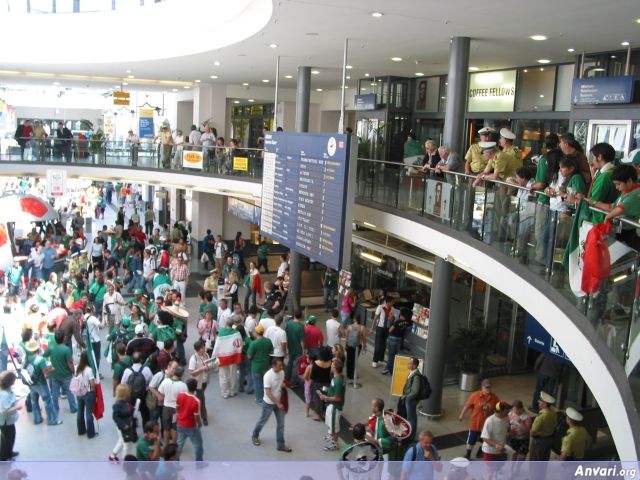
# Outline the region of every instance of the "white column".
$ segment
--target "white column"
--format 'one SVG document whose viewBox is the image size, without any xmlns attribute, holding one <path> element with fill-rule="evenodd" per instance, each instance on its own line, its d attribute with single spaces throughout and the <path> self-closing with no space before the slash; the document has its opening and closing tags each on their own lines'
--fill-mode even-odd
<svg viewBox="0 0 640 480">
<path fill-rule="evenodd" d="M 217 130 L 218 136 L 225 136 L 226 130 L 226 85 L 219 85 L 201 84 L 193 90 L 193 123 L 199 126 L 208 119 L 213 119 L 213 124 Z"/>
<path fill-rule="evenodd" d="M 213 235 L 223 234 L 223 222 L 225 214 L 223 196 L 214 194 L 193 191 L 191 201 L 191 210 L 192 234 L 195 239 L 200 240 L 204 237 L 207 229 L 211 229 Z"/>
</svg>

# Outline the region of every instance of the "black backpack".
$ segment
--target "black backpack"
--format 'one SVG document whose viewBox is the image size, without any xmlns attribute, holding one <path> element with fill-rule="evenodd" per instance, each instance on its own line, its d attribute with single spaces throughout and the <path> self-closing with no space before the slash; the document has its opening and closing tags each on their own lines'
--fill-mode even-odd
<svg viewBox="0 0 640 480">
<path fill-rule="evenodd" d="M 429 382 L 426 376 L 421 374 L 415 375 L 420 378 L 420 390 L 418 395 L 417 400 L 424 400 L 429 398 L 431 394 L 431 387 Z"/>
<path fill-rule="evenodd" d="M 127 384 L 131 387 L 131 398 L 142 399 L 146 393 L 147 387 L 146 380 L 142 372 L 143 367 L 136 371 L 130 366 L 131 372 L 127 380 Z"/>
</svg>

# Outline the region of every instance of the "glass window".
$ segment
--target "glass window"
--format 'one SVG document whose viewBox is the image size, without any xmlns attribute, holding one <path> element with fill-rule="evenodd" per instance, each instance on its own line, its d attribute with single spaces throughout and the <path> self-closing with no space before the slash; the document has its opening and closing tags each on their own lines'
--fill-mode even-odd
<svg viewBox="0 0 640 480">
<path fill-rule="evenodd" d="M 550 133 L 554 133 L 561 135 L 568 131 L 568 120 L 515 120 L 513 130 L 517 137 L 516 142 L 521 151 L 524 164 L 529 164 L 532 157 L 543 153 L 544 143 L 544 138 Z"/>
<path fill-rule="evenodd" d="M 553 107 L 553 102 L 555 82 L 555 67 L 536 67 L 521 70 L 520 81 L 517 97 L 517 111 L 551 111 Z"/>
<path fill-rule="evenodd" d="M 441 77 L 440 80 L 440 90 L 439 107 L 439 111 L 442 112 L 446 112 L 446 98 L 448 87 L 447 77 Z"/>
<path fill-rule="evenodd" d="M 571 111 L 571 102 L 572 88 L 575 69 L 575 64 L 569 64 L 567 65 L 559 65 L 557 71 L 556 91 L 555 98 L 555 111 Z"/>
</svg>

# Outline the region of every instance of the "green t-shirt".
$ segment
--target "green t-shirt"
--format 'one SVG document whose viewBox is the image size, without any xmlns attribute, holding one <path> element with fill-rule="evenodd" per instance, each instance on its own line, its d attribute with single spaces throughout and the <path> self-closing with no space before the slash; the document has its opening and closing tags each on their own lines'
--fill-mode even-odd
<svg viewBox="0 0 640 480">
<path fill-rule="evenodd" d="M 337 286 L 337 282 L 338 278 L 336 272 L 332 270 L 331 271 L 327 270 L 324 274 L 324 287 L 329 288 L 334 288 Z"/>
<path fill-rule="evenodd" d="M 176 334 L 174 329 L 170 326 L 162 326 L 155 329 L 154 336 L 155 340 L 158 341 L 164 342 L 170 339 L 176 341 Z"/>
<path fill-rule="evenodd" d="M 263 374 L 269 371 L 271 359 L 270 354 L 274 348 L 270 339 L 262 337 L 254 340 L 250 345 L 247 353 L 250 358 L 251 356 L 251 371 L 257 373 Z"/>
<path fill-rule="evenodd" d="M 72 352 L 67 345 L 54 343 L 49 345 L 49 347 L 45 355 L 49 357 L 51 364 L 54 369 L 50 376 L 56 380 L 62 380 L 70 378 L 74 373 L 69 369 L 68 362 L 72 360 Z"/>
<path fill-rule="evenodd" d="M 345 398 L 345 389 L 344 376 L 342 375 L 333 377 L 327 393 L 327 397 L 332 397 L 336 396 L 340 397 L 340 400 L 328 402 L 334 405 L 336 409 L 341 410 L 343 409 Z"/>
<path fill-rule="evenodd" d="M 132 359 L 127 356 L 120 360 L 116 361 L 112 364 L 114 365 L 113 370 L 113 378 L 120 382 L 122 378 L 124 371 L 128 368 L 132 366 Z"/>
<path fill-rule="evenodd" d="M 635 189 L 619 197 L 616 201 L 614 206 L 621 206 L 623 209 L 623 215 L 631 219 L 636 220 L 640 217 L 640 186 L 636 186 Z M 633 229 L 634 227 L 626 223 L 622 223 L 622 229 L 628 230 L 629 229 Z"/>
<path fill-rule="evenodd" d="M 549 178 L 548 168 L 548 164 L 547 160 L 545 156 L 541 156 L 539 159 L 536 171 L 535 179 L 535 183 L 543 183 L 547 187 Z M 549 205 L 550 201 L 549 196 L 542 194 L 538 194 L 538 203 L 544 205 Z"/>
<path fill-rule="evenodd" d="M 301 355 L 302 353 L 301 341 L 305 340 L 304 339 L 304 325 L 297 321 L 293 320 L 286 323 L 285 329 L 287 340 L 287 348 L 290 355 Z"/>
<path fill-rule="evenodd" d="M 242 347 L 243 354 L 247 354 L 249 347 L 252 342 L 252 340 L 250 336 L 248 335 L 244 337 L 243 344 L 243 349 Z"/>
<path fill-rule="evenodd" d="M 581 194 L 586 195 L 587 191 L 586 185 L 584 179 L 582 175 L 576 172 L 569 180 L 566 185 L 566 189 L 573 189 L 577 195 L 577 193 Z"/>
<path fill-rule="evenodd" d="M 612 180 L 612 174 L 614 169 L 611 168 L 605 171 L 600 171 L 594 178 L 589 197 L 594 201 L 612 204 L 617 199 L 618 193 Z M 595 224 L 603 222 L 605 215 L 599 212 L 592 211 L 592 222 Z"/>
<path fill-rule="evenodd" d="M 204 314 L 208 311 L 212 312 L 212 317 L 214 320 L 217 319 L 218 313 L 218 306 L 213 303 L 204 303 L 200 305 L 200 312 L 201 318 L 204 318 Z"/>
<path fill-rule="evenodd" d="M 95 296 L 95 302 L 102 302 L 106 293 L 108 289 L 106 284 L 99 285 L 98 282 L 93 282 L 89 290 L 89 292 L 94 294 Z"/>
<path fill-rule="evenodd" d="M 258 258 L 263 260 L 267 258 L 268 254 L 268 247 L 265 245 L 260 245 L 257 250 L 257 256 Z"/>
<path fill-rule="evenodd" d="M 147 440 L 143 436 L 139 438 L 136 447 L 136 456 L 138 461 L 149 461 L 150 456 L 153 451 L 153 441 Z"/>
<path fill-rule="evenodd" d="M 29 366 L 27 370 L 31 376 L 31 380 L 32 380 L 34 384 L 46 384 L 46 377 L 44 372 L 47 366 L 45 358 L 38 354 L 34 357 Z"/>
<path fill-rule="evenodd" d="M 157 274 L 154 278 L 152 282 L 152 287 L 154 290 L 159 286 L 164 284 L 168 284 L 171 285 L 171 281 L 169 276 L 164 274 Z"/>
</svg>

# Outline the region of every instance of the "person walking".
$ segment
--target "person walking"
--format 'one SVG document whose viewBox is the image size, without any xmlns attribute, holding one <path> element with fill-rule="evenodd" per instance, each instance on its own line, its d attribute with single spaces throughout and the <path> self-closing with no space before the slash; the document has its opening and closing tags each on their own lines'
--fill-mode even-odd
<svg viewBox="0 0 640 480">
<path fill-rule="evenodd" d="M 29 387 L 30 391 L 29 399 L 30 399 L 35 424 L 41 424 L 43 420 L 39 404 L 39 398 L 42 397 L 47 416 L 48 425 L 52 426 L 59 425 L 63 423 L 58 417 L 57 412 L 53 403 L 46 377 L 51 373 L 52 369 L 40 354 L 40 347 L 36 340 L 31 339 L 24 344 L 24 348 L 27 353 L 24 367 L 31 376 L 32 383 Z"/>
<path fill-rule="evenodd" d="M 247 355 L 250 361 L 250 368 L 253 379 L 254 390 L 257 404 L 261 404 L 264 396 L 263 385 L 264 376 L 269 369 L 270 355 L 273 350 L 273 345 L 269 339 L 264 337 L 264 327 L 261 325 L 256 325 L 255 330 L 257 338 L 252 341 L 248 348 Z"/>
<path fill-rule="evenodd" d="M 467 411 L 472 411 L 469 423 L 469 429 L 466 444 L 466 451 L 465 458 L 470 459 L 472 448 L 480 438 L 480 435 L 485 421 L 495 410 L 495 406 L 499 399 L 491 390 L 491 383 L 489 379 L 484 379 L 481 384 L 481 390 L 474 392 L 469 398 L 463 407 L 458 419 L 461 423 Z M 480 448 L 476 455 L 477 459 L 482 457 L 482 449 Z"/>
<path fill-rule="evenodd" d="M 118 439 L 108 459 L 115 462 L 119 461 L 118 455 L 123 452 L 123 458 L 127 456 L 133 449 L 137 435 L 135 432 L 136 428 L 133 413 L 133 408 L 129 402 L 131 391 L 130 387 L 125 384 L 119 384 L 116 388 L 112 410 L 112 417 L 116 427 Z"/>
<path fill-rule="evenodd" d="M 370 329 L 370 333 L 375 333 L 375 338 L 372 368 L 376 368 L 384 362 L 385 353 L 389 328 L 395 319 L 393 309 L 393 299 L 390 297 L 385 297 L 384 303 L 377 307 L 375 313 Z"/>
<path fill-rule="evenodd" d="M 251 439 L 254 446 L 260 446 L 261 442 L 259 436 L 262 429 L 273 412 L 275 416 L 277 425 L 276 429 L 277 451 L 291 453 L 292 449 L 286 445 L 284 436 L 286 408 L 283 402 L 283 391 L 284 371 L 284 365 L 282 359 L 274 357 L 271 364 L 271 369 L 265 373 L 263 380 L 264 390 L 264 395 L 262 405 L 262 413 L 260 418 L 254 428 Z"/>
<path fill-rule="evenodd" d="M 70 412 L 74 415 L 77 411 L 77 404 L 75 396 L 70 391 L 70 384 L 74 369 L 71 349 L 64 343 L 64 331 L 56 330 L 54 336 L 55 343 L 50 343 L 48 348 L 44 355 L 50 362 L 53 369 L 48 378 L 53 404 L 59 414 L 59 398 L 61 393 L 66 396 L 69 403 Z"/>
<path fill-rule="evenodd" d="M 304 326 L 303 313 L 299 310 L 295 311 L 293 321 L 287 321 L 285 328 L 287 344 L 288 362 L 285 371 L 285 383 L 292 388 L 296 387 L 301 383 L 298 374 L 298 365 L 305 348 L 304 337 Z"/>
<path fill-rule="evenodd" d="M 200 463 L 203 459 L 203 441 L 201 432 L 202 420 L 200 416 L 201 408 L 201 403 L 195 394 L 198 387 L 198 382 L 195 378 L 191 378 L 186 381 L 187 391 L 179 393 L 176 399 L 176 405 L 177 427 L 178 435 L 177 439 L 178 449 L 178 457 L 180 457 L 187 438 L 189 438 L 194 448 L 195 454 L 195 461 Z"/>
<path fill-rule="evenodd" d="M 86 434 L 89 439 L 93 438 L 99 434 L 95 430 L 93 418 L 93 409 L 96 399 L 96 394 L 95 379 L 93 371 L 89 364 L 87 352 L 83 351 L 80 356 L 79 362 L 75 371 L 75 376 L 79 377 L 79 382 L 81 385 L 81 392 L 76 394 L 78 406 L 76 421 L 78 435 L 82 436 Z M 83 390 L 84 394 L 80 394 Z"/>
<path fill-rule="evenodd" d="M 200 417 L 204 425 L 208 426 L 208 417 L 205 398 L 205 391 L 208 383 L 209 371 L 213 365 L 206 350 L 206 343 L 201 339 L 194 343 L 194 353 L 191 357 L 188 364 L 188 372 L 191 377 L 196 380 L 196 396 L 200 403 Z M 186 386 L 189 387 L 188 381 Z"/>
<path fill-rule="evenodd" d="M 10 461 L 20 453 L 13 450 L 16 436 L 16 430 L 15 425 L 19 416 L 19 410 L 23 408 L 24 402 L 18 400 L 12 388 L 16 380 L 16 374 L 10 371 L 4 371 L 0 373 L 0 431 L 1 435 L 0 444 L 0 461 Z"/>
<path fill-rule="evenodd" d="M 333 376 L 328 390 L 326 394 L 319 394 L 320 400 L 327 403 L 327 407 L 325 413 L 325 421 L 329 433 L 325 436 L 326 444 L 324 448 L 325 451 L 334 451 L 339 449 L 338 441 L 338 437 L 340 430 L 340 417 L 344 406 L 346 387 L 343 371 L 343 364 L 340 360 L 335 360 L 332 365 L 332 370 Z"/>
</svg>

